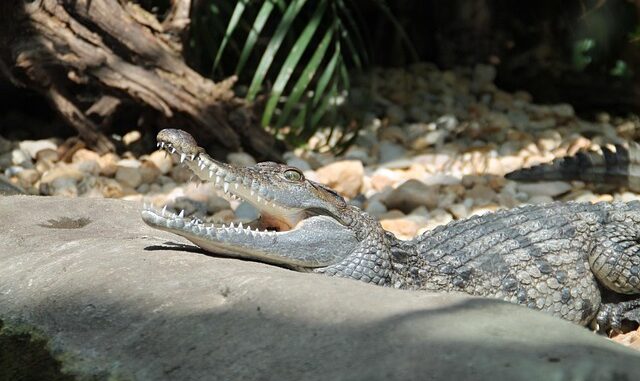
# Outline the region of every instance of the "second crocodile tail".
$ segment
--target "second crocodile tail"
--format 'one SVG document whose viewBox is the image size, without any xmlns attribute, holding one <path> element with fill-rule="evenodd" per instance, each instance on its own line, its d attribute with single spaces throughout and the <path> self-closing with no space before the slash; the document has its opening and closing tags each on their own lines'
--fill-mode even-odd
<svg viewBox="0 0 640 381">
<path fill-rule="evenodd" d="M 575 155 L 556 159 L 550 163 L 537 165 L 529 168 L 524 168 L 508 173 L 505 177 L 512 180 L 531 182 L 535 181 L 578 180 L 593 184 L 619 188 L 625 187 L 634 192 L 640 192 L 640 144 L 633 142 L 629 142 L 629 149 L 619 144 L 615 145 L 615 151 L 603 146 L 602 153 L 580 151 Z"/>
</svg>

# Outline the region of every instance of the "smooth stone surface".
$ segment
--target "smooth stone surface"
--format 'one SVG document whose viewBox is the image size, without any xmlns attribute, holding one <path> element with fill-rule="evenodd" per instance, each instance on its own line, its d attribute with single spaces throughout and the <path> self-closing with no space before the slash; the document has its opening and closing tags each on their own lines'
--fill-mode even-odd
<svg viewBox="0 0 640 381">
<path fill-rule="evenodd" d="M 390 380 L 582 380 L 636 379 L 640 371 L 640 354 L 572 324 L 522 307 L 493 300 L 457 295 L 395 290 L 342 279 L 301 273 L 265 264 L 207 255 L 177 236 L 148 227 L 140 220 L 138 204 L 106 199 L 65 199 L 50 197 L 0 196 L 0 318 L 5 336 L 11 331 L 32 332 L 47 341 L 47 347 L 66 371 L 82 379 L 194 380 Z"/>
</svg>

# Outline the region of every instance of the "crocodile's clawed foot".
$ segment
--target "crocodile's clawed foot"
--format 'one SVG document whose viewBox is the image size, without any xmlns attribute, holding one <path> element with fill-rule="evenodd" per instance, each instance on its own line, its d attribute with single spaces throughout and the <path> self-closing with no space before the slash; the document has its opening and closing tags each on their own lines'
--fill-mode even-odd
<svg viewBox="0 0 640 381">
<path fill-rule="evenodd" d="M 608 303 L 601 306 L 597 314 L 596 319 L 598 331 L 603 332 L 616 331 L 620 331 L 622 324 L 622 319 L 624 312 L 624 310 L 620 304 L 612 303 Z"/>
<path fill-rule="evenodd" d="M 596 317 L 599 332 L 621 332 L 623 327 L 623 321 L 626 320 L 640 323 L 640 299 L 636 299 L 617 303 L 609 303 L 601 305 L 601 306 Z"/>
</svg>

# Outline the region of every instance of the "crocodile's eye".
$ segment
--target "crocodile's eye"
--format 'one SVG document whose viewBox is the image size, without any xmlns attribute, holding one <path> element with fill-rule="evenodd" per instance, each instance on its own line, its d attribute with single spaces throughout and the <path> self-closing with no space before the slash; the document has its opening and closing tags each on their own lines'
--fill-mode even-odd
<svg viewBox="0 0 640 381">
<path fill-rule="evenodd" d="M 303 179 L 303 175 L 297 170 L 293 169 L 289 169 L 284 172 L 284 176 L 287 180 L 292 181 L 300 181 Z"/>
</svg>

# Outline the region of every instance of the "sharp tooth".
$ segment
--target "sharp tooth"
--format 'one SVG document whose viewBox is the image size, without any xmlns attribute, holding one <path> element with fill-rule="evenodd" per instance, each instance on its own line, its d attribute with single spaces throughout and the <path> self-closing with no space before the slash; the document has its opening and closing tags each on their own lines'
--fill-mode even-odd
<svg viewBox="0 0 640 381">
<path fill-rule="evenodd" d="M 157 142 L 157 146 L 156 144 L 157 147 L 161 147 L 161 142 Z"/>
<path fill-rule="evenodd" d="M 203 160 L 200 165 L 200 170 L 204 170 L 205 166 L 206 168 L 206 164 Z"/>
<path fill-rule="evenodd" d="M 185 161 L 186 157 L 186 154 L 184 153 L 183 152 L 180 156 L 180 161 L 181 163 Z"/>
<path fill-rule="evenodd" d="M 174 147 L 170 147 L 170 149 L 171 153 L 175 153 L 176 151 L 176 149 Z"/>
<path fill-rule="evenodd" d="M 238 189 L 239 185 L 238 183 L 234 183 L 235 190 L 236 189 Z"/>
<path fill-rule="evenodd" d="M 194 160 L 196 156 L 195 154 L 191 154 L 191 156 L 190 160 Z"/>
<path fill-rule="evenodd" d="M 234 224 L 235 223 L 231 222 L 229 227 L 232 228 L 234 228 Z"/>
<path fill-rule="evenodd" d="M 213 176 L 214 172 L 211 170 L 209 170 L 209 178 L 213 178 Z"/>
<path fill-rule="evenodd" d="M 164 216 L 165 214 L 167 209 L 167 205 L 164 205 L 163 210 L 162 208 L 161 215 Z"/>
<path fill-rule="evenodd" d="M 215 181 L 216 186 L 218 183 L 219 185 L 219 183 L 221 179 L 221 178 L 220 176 L 216 176 Z"/>
<path fill-rule="evenodd" d="M 178 216 L 178 217 L 183 218 L 184 216 L 184 210 L 181 210 Z"/>
<path fill-rule="evenodd" d="M 226 226 L 223 222 L 222 227 L 222 229 L 226 229 Z"/>
<path fill-rule="evenodd" d="M 224 182 L 223 187 L 225 193 L 227 193 L 229 188 L 229 184 L 228 182 Z"/>
<path fill-rule="evenodd" d="M 251 231 L 251 226 L 247 226 L 246 230 L 247 229 L 249 231 Z"/>
<path fill-rule="evenodd" d="M 238 226 L 238 228 L 243 229 L 243 226 L 241 221 Z"/>
</svg>

